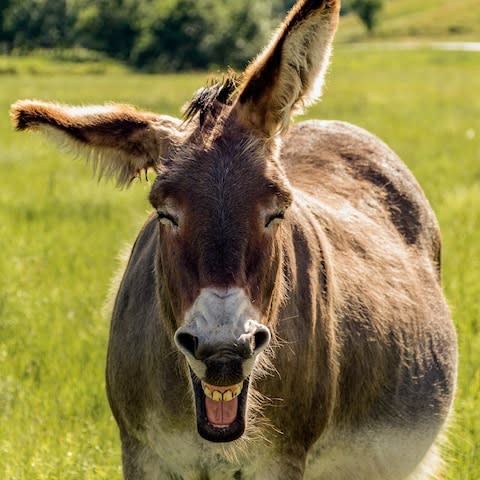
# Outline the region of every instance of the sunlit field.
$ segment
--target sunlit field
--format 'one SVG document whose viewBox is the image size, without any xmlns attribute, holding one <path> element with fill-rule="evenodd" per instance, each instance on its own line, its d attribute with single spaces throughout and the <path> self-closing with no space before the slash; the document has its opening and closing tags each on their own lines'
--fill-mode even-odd
<svg viewBox="0 0 480 480">
<path fill-rule="evenodd" d="M 135 182 L 129 190 L 119 191 L 110 182 L 97 183 L 85 163 L 61 152 L 35 134 L 13 133 L 8 116 L 9 104 L 22 97 L 81 104 L 113 101 L 133 104 L 148 110 L 176 115 L 195 89 L 203 84 L 208 74 L 158 75 L 138 75 L 114 65 L 89 69 L 44 61 L 23 59 L 19 64 L 0 58 L 0 104 L 0 478 L 10 480 L 60 479 L 117 480 L 121 478 L 119 441 L 104 391 L 104 365 L 109 323 L 102 313 L 111 278 L 118 267 L 118 254 L 135 236 L 150 208 L 147 200 L 148 184 Z M 338 46 L 329 73 L 323 101 L 309 110 L 308 117 L 341 119 L 355 123 L 377 134 L 396 150 L 417 176 L 439 217 L 443 235 L 443 285 L 458 329 L 460 348 L 459 381 L 455 412 L 445 449 L 449 467 L 444 480 L 480 480 L 480 54 L 426 51 L 390 52 L 358 50 Z"/>
<path fill-rule="evenodd" d="M 406 39 L 410 41 L 439 40 L 460 41 L 479 41 L 480 35 L 480 10 L 478 6 L 478 0 L 457 0 L 453 2 L 449 0 L 399 0 L 393 1 L 383 1 L 383 7 L 380 12 L 374 36 L 370 37 L 358 17 L 354 15 L 343 17 L 337 36 L 337 40 L 356 41 L 395 40 Z"/>
</svg>

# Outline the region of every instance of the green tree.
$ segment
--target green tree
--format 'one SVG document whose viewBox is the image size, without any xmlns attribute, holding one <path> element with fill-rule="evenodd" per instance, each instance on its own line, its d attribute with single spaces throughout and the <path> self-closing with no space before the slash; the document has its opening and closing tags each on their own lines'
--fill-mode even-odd
<svg viewBox="0 0 480 480">
<path fill-rule="evenodd" d="M 296 2 L 296 0 L 275 0 L 273 6 L 275 14 L 278 15 L 280 21 L 284 19 L 286 13 L 291 9 Z"/>
<path fill-rule="evenodd" d="M 156 9 L 150 15 L 143 12 L 141 32 L 132 51 L 131 61 L 136 67 L 151 70 L 168 70 L 173 71 L 205 68 L 219 65 L 242 66 L 255 54 L 268 37 L 271 25 L 272 9 L 270 2 L 260 2 L 253 0 L 242 1 L 194 0 L 171 0 L 163 3 L 160 7 L 154 2 L 145 9 Z"/>
<path fill-rule="evenodd" d="M 61 47 L 68 46 L 68 34 L 71 24 L 71 19 L 67 6 L 67 0 L 16 0 L 9 3 L 4 11 L 3 26 L 4 35 L 8 38 L 14 48 L 22 50 L 30 50 L 36 47 L 46 48 Z"/>
<path fill-rule="evenodd" d="M 11 35 L 6 31 L 5 26 L 5 18 L 6 14 L 12 0 L 0 0 L 0 51 L 4 50 L 8 52 L 11 48 Z"/>
<path fill-rule="evenodd" d="M 73 28 L 76 44 L 89 49 L 103 52 L 112 57 L 127 61 L 139 33 L 137 28 L 139 7 L 140 3 L 133 0 L 76 0 L 73 5 L 75 12 L 75 20 Z"/>
<path fill-rule="evenodd" d="M 383 0 L 352 0 L 348 3 L 351 10 L 356 13 L 367 29 L 369 33 L 372 33 L 377 24 L 378 19 L 378 15 L 383 6 Z"/>
<path fill-rule="evenodd" d="M 15 48 L 26 52 L 35 48 L 82 47 L 100 52 L 127 62 L 137 68 L 153 71 L 165 70 L 174 71 L 190 69 L 202 69 L 229 65 L 235 68 L 242 68 L 268 40 L 272 30 L 296 0 L 273 0 L 269 2 L 254 0 L 153 0 L 0 0 L 0 51 Z"/>
</svg>

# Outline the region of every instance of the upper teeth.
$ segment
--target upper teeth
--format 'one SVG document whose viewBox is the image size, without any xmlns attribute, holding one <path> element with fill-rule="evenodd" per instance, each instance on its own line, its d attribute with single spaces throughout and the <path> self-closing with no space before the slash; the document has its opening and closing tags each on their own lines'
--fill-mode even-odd
<svg viewBox="0 0 480 480">
<path fill-rule="evenodd" d="M 230 401 L 239 395 L 243 387 L 243 382 L 232 386 L 224 387 L 218 387 L 211 385 L 206 384 L 202 380 L 202 387 L 204 392 L 206 396 L 216 401 Z"/>
</svg>

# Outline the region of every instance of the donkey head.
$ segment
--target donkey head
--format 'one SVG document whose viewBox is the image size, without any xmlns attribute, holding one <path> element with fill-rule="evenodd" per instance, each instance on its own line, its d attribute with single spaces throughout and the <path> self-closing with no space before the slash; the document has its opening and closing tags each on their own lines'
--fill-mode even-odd
<svg viewBox="0 0 480 480">
<path fill-rule="evenodd" d="M 302 0 L 293 8 L 271 43 L 247 69 L 237 83 L 230 80 L 198 92 L 187 110 L 188 121 L 138 111 L 128 106 L 109 105 L 78 108 L 35 101 L 18 101 L 11 109 L 17 130 L 38 129 L 74 147 L 92 159 L 100 175 L 115 176 L 119 185 L 126 185 L 143 170 L 154 169 L 157 174 L 150 193 L 150 200 L 159 215 L 157 267 L 159 295 L 163 312 L 163 327 L 186 358 L 192 379 L 199 432 L 207 440 L 221 442 L 231 441 L 241 436 L 245 428 L 248 387 L 258 356 L 269 344 L 273 330 L 275 314 L 282 296 L 283 233 L 289 222 L 292 191 L 279 160 L 281 136 L 286 130 L 293 115 L 318 97 L 329 58 L 332 39 L 338 20 L 339 0 Z"/>
</svg>

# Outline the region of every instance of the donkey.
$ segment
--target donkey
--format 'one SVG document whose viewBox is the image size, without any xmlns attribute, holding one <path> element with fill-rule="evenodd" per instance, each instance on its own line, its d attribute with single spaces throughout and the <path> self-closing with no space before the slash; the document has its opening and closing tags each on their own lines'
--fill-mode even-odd
<svg viewBox="0 0 480 480">
<path fill-rule="evenodd" d="M 432 478 L 439 470 L 438 439 L 451 409 L 456 377 L 456 337 L 440 284 L 440 237 L 436 218 L 415 179 L 398 157 L 376 137 L 350 124 L 331 121 L 307 121 L 289 127 L 291 118 L 319 96 L 339 15 L 339 0 L 301 0 L 295 5 L 268 46 L 243 73 L 196 92 L 183 120 L 139 111 L 124 105 L 74 107 L 28 100 L 13 104 L 12 117 L 17 130 L 39 130 L 91 157 L 100 175 L 113 175 L 122 187 L 150 167 L 157 173 L 148 197 L 154 209 L 137 237 L 116 296 L 108 348 L 106 377 L 109 402 L 120 432 L 124 478 L 128 480 L 308 479 L 327 480 L 391 480 Z"/>
</svg>

